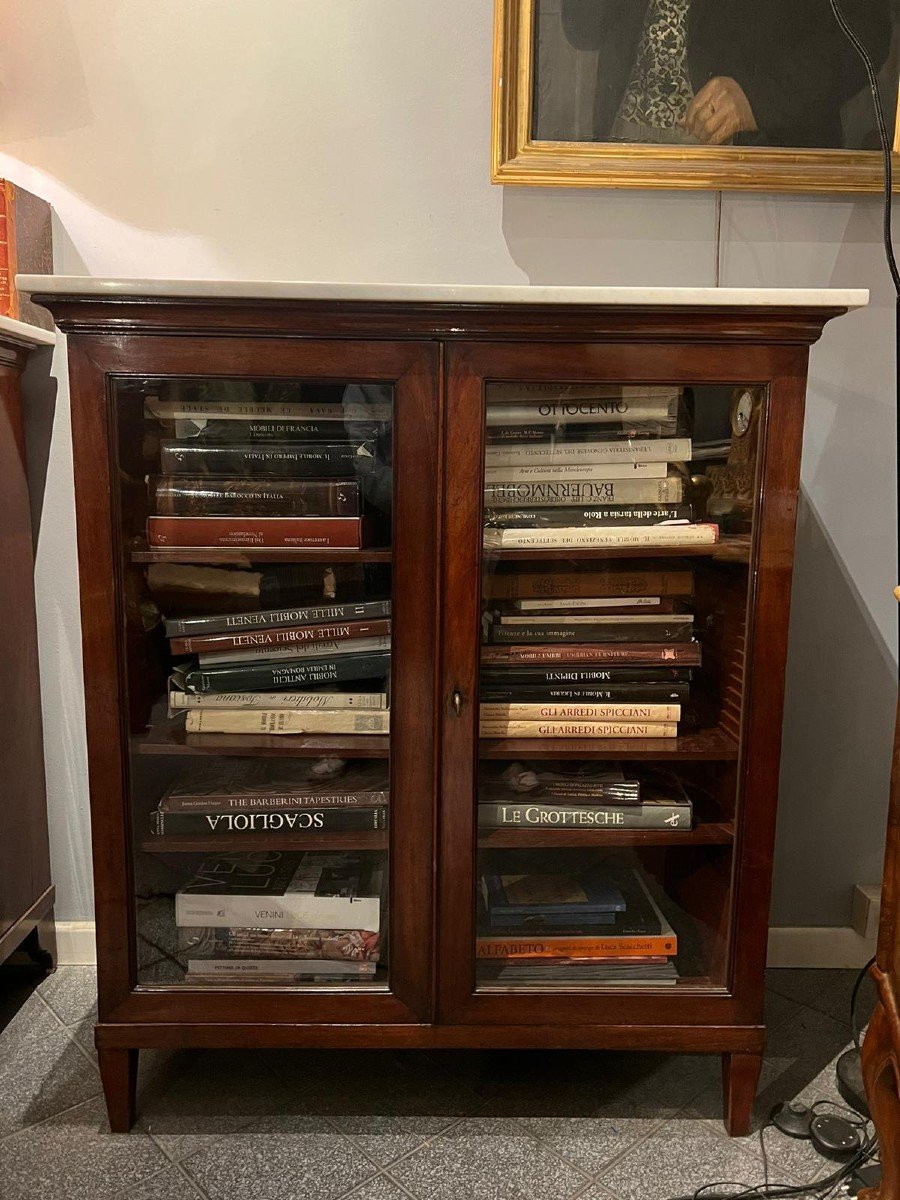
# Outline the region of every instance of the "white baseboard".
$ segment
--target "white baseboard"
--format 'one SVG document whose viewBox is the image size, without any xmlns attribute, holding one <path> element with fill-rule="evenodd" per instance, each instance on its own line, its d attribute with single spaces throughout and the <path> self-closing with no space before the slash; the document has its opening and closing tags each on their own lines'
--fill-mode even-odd
<svg viewBox="0 0 900 1200">
<path fill-rule="evenodd" d="M 875 954 L 876 938 L 867 939 L 849 927 L 774 927 L 769 929 L 768 944 L 768 966 L 786 968 L 827 968 L 860 969 Z"/>
<path fill-rule="evenodd" d="M 56 921 L 56 931 L 58 962 L 60 966 L 81 965 L 96 965 L 95 923 L 91 921 Z"/>
<path fill-rule="evenodd" d="M 863 938 L 851 928 L 821 927 L 774 927 L 769 930 L 768 945 L 768 963 L 769 967 L 820 968 L 861 968 L 874 954 L 876 941 Z M 59 921 L 56 926 L 59 965 L 94 965 L 96 961 L 95 926 L 92 921 L 73 922 Z"/>
</svg>

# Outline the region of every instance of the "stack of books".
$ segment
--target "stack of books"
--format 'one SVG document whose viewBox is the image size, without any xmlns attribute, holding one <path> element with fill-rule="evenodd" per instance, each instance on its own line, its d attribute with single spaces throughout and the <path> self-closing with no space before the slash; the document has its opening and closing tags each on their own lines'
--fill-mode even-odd
<svg viewBox="0 0 900 1200">
<path fill-rule="evenodd" d="M 481 678 L 481 734 L 486 737 L 652 738 L 677 736 L 693 670 L 701 664 L 701 645 L 694 637 L 694 617 L 687 609 L 693 592 L 693 573 L 690 569 L 564 568 L 546 571 L 487 573 L 484 583 L 486 602 Z"/>
<path fill-rule="evenodd" d="M 352 405 L 341 402 L 307 402 L 278 398 L 267 401 L 226 396 L 210 399 L 148 397 L 144 403 L 144 415 L 161 421 L 165 435 L 160 442 L 160 475 L 148 479 L 150 508 L 147 526 L 148 544 L 159 547 L 360 548 L 368 544 L 369 526 L 363 515 L 358 477 L 361 460 L 374 461 L 379 425 L 391 420 L 390 402 Z"/>
<path fill-rule="evenodd" d="M 481 879 L 482 903 L 481 928 L 476 944 L 480 981 L 518 986 L 529 983 L 566 989 L 580 984 L 603 987 L 644 985 L 663 986 L 676 984 L 678 975 L 673 959 L 679 950 L 676 934 L 658 906 L 640 869 L 600 864 L 580 872 L 550 871 L 543 873 L 485 873 Z"/>
<path fill-rule="evenodd" d="M 281 985 L 371 982 L 379 964 L 383 873 L 377 856 L 355 853 L 335 854 L 262 851 L 207 858 L 198 872 L 175 895 L 175 917 L 181 950 L 186 959 L 186 982 L 205 985 Z"/>
<path fill-rule="evenodd" d="M 694 547 L 714 544 L 720 535 L 716 524 L 694 521 L 693 507 L 685 501 L 684 463 L 693 456 L 690 438 L 677 435 L 682 392 L 679 388 L 606 385 L 561 386 L 533 384 L 493 384 L 487 409 L 484 546 L 489 549 Z"/>
<path fill-rule="evenodd" d="M 622 831 L 645 830 L 691 830 L 693 821 L 693 806 L 680 781 L 668 772 L 647 779 L 627 778 L 622 769 L 611 764 L 541 762 L 532 764 L 515 762 L 493 771 L 483 764 L 478 795 L 478 822 L 481 829 L 595 830 Z"/>
<path fill-rule="evenodd" d="M 188 661 L 177 666 L 170 679 L 169 708 L 171 715 L 186 711 L 186 728 L 188 733 L 271 734 L 318 733 L 383 734 L 390 730 L 386 679 L 390 671 L 390 600 L 369 600 L 360 602 L 170 619 L 165 624 L 171 652 L 175 659 L 190 656 Z"/>
</svg>

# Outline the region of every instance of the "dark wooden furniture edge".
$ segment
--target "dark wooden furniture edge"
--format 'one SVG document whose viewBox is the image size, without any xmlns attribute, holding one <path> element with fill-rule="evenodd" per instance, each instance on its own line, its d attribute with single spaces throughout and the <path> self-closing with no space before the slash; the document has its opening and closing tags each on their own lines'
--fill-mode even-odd
<svg viewBox="0 0 900 1200">
<path fill-rule="evenodd" d="M 25 942 L 33 933 L 37 932 L 37 945 L 35 949 L 27 948 L 33 958 L 38 947 L 55 964 L 56 952 L 55 925 L 51 917 L 55 901 L 55 885 L 50 885 L 38 898 L 26 913 L 0 937 L 0 962 L 2 962 Z"/>
</svg>

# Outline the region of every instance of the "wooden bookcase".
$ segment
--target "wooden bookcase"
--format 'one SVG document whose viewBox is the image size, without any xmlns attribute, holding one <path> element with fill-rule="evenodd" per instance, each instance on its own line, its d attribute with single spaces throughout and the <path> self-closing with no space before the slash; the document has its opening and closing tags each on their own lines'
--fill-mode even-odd
<svg viewBox="0 0 900 1200">
<path fill-rule="evenodd" d="M 827 320 L 865 302 L 865 293 L 446 288 L 347 289 L 310 285 L 135 284 L 31 277 L 23 282 L 69 337 L 97 915 L 100 1001 L 96 1037 L 111 1123 L 119 1131 L 133 1123 L 137 1051 L 144 1047 L 460 1047 L 653 1049 L 722 1055 L 727 1128 L 736 1135 L 747 1130 L 764 1045 L 763 984 L 777 793 L 791 578 L 808 353 Z M 478 739 L 478 700 L 481 617 L 484 396 L 491 382 L 685 384 L 715 408 L 746 386 L 762 397 L 752 490 L 753 530 L 688 550 L 492 550 L 491 571 L 580 563 L 693 568 L 697 630 L 706 658 L 698 682 L 699 717 L 675 738 L 633 740 Z M 150 384 L 183 379 L 275 380 L 333 387 L 352 380 L 392 390 L 393 517 L 390 543 L 363 550 L 195 550 L 149 547 L 143 537 L 148 461 L 139 403 Z M 147 566 L 163 563 L 217 565 L 239 561 L 261 570 L 274 563 L 343 564 L 349 570 L 390 571 L 393 605 L 390 735 L 191 735 L 164 713 L 165 652 L 158 629 L 137 615 Z M 143 904 L 205 852 L 287 848 L 371 851 L 390 855 L 390 968 L 374 987 L 206 987 L 155 974 L 147 962 Z M 658 884 L 685 934 L 677 986 L 496 986 L 478 976 L 475 954 L 479 864 L 505 862 L 504 855 L 568 855 L 625 855 Z M 390 833 L 153 839 L 147 819 L 163 781 L 194 760 L 233 756 L 290 759 L 328 754 L 382 761 L 391 769 Z M 691 830 L 477 830 L 475 799 L 482 765 L 524 759 L 610 760 L 672 768 L 703 797 Z"/>
</svg>

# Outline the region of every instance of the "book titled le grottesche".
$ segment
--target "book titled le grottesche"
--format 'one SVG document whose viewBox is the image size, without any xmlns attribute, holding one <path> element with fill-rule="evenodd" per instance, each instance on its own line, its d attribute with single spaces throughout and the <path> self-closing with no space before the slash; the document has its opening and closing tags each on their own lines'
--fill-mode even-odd
<svg viewBox="0 0 900 1200">
<path fill-rule="evenodd" d="M 528 798 L 518 802 L 501 804 L 478 803 L 478 821 L 481 828 L 605 829 L 616 830 L 646 829 L 650 830 L 677 829 L 691 829 L 692 809 L 690 805 L 674 805 L 659 797 L 650 797 L 638 804 L 613 807 L 607 806 L 577 805 L 573 806 L 531 802 Z"/>
</svg>

